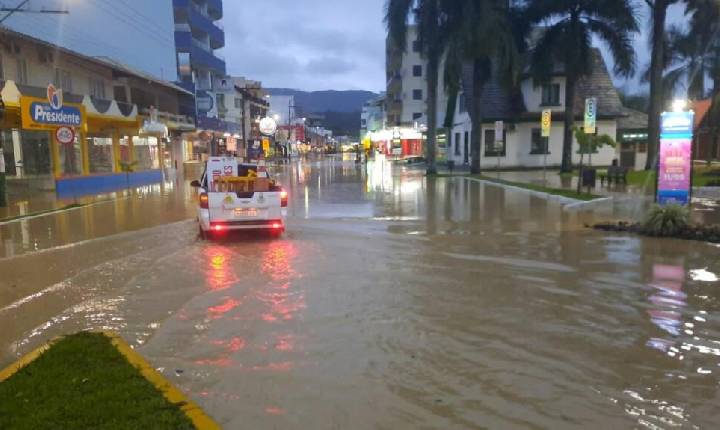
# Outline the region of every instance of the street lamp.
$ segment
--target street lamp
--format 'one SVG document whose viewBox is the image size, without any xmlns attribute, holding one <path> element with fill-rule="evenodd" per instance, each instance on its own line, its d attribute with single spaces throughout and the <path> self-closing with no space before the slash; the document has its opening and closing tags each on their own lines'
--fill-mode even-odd
<svg viewBox="0 0 720 430">
<path fill-rule="evenodd" d="M 687 107 L 688 105 L 688 101 L 684 99 L 677 99 L 672 102 L 673 111 L 676 112 L 680 112 L 684 111 Z"/>
</svg>

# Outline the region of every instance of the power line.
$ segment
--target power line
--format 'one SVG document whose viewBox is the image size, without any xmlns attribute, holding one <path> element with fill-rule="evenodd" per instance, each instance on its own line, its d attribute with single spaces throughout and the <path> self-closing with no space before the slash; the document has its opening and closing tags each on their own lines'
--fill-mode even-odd
<svg viewBox="0 0 720 430">
<path fill-rule="evenodd" d="M 158 41 L 163 43 L 172 48 L 175 49 L 175 45 L 174 40 L 169 39 L 166 35 L 160 32 L 151 26 L 143 26 L 132 19 L 132 17 L 122 15 L 117 11 L 113 9 L 109 5 L 99 0 L 95 0 L 96 5 L 106 13 L 126 24 Z"/>
</svg>

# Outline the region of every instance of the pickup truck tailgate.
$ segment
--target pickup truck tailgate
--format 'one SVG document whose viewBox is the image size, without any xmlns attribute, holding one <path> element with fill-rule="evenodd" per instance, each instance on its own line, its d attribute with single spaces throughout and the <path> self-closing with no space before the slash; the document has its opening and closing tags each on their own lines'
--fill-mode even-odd
<svg viewBox="0 0 720 430">
<path fill-rule="evenodd" d="M 282 215 L 281 210 L 280 192 L 272 192 L 239 193 L 227 192 L 213 192 L 209 194 L 209 213 L 211 223 L 216 222 L 251 221 L 255 220 L 260 221 L 280 219 Z"/>
</svg>

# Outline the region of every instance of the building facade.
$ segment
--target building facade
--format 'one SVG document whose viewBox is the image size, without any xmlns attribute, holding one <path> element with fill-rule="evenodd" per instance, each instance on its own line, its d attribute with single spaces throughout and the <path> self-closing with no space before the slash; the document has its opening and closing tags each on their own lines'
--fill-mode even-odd
<svg viewBox="0 0 720 430">
<path fill-rule="evenodd" d="M 196 127 L 192 118 L 180 114 L 180 105 L 192 101 L 192 94 L 177 86 L 107 59 L 86 56 L 19 33 L 3 29 L 0 34 L 2 61 L 0 65 L 1 93 L 5 108 L 0 139 L 11 183 L 29 185 L 44 189 L 54 189 L 62 196 L 80 195 L 112 190 L 132 185 L 156 182 L 163 180 L 163 170 L 174 168 L 172 138 Z"/>
<path fill-rule="evenodd" d="M 516 89 L 505 89 L 496 78 L 484 86 L 482 97 L 483 103 L 481 139 L 481 168 L 536 168 L 561 165 L 564 124 L 565 80 L 563 66 L 559 65 L 550 82 L 538 86 L 527 72 Z M 427 68 L 418 48 L 416 27 L 408 28 L 407 41 L 404 51 L 396 48 L 388 37 L 386 62 L 387 92 L 385 103 L 385 128 L 372 136 L 377 146 L 387 147 L 395 156 L 415 156 L 417 151 L 406 150 L 417 145 L 418 135 L 426 129 Z M 469 165 L 472 161 L 471 149 L 472 133 L 467 94 L 472 94 L 472 71 L 465 67 L 462 89 L 458 95 L 452 115 L 448 115 L 447 109 L 449 97 L 444 87 L 441 72 L 438 84 L 438 99 L 437 103 L 438 135 L 437 156 L 439 161 L 451 160 L 457 165 Z M 618 131 L 628 114 L 621 102 L 599 50 L 593 50 L 593 73 L 578 84 L 575 106 L 576 127 L 583 127 L 585 98 L 594 97 L 598 100 L 597 130 L 601 134 L 607 134 L 617 141 L 620 137 Z M 597 154 L 592 154 L 592 163 L 599 165 L 609 165 L 621 156 L 618 148 L 603 147 Z M 551 135 L 547 143 L 541 136 L 541 112 L 547 109 L 553 112 Z M 495 139 L 495 121 L 503 121 L 503 137 Z M 579 162 L 578 143 L 574 141 L 573 162 Z"/>
<path fill-rule="evenodd" d="M 223 16 L 222 0 L 172 0 L 175 25 L 174 37 L 177 60 L 178 84 L 196 96 L 195 103 L 183 106 L 183 114 L 196 116 L 199 129 L 225 134 L 227 130 L 220 120 L 217 99 L 217 83 L 226 76 L 226 63 L 217 51 L 225 46 L 225 34 L 220 22 Z"/>
</svg>

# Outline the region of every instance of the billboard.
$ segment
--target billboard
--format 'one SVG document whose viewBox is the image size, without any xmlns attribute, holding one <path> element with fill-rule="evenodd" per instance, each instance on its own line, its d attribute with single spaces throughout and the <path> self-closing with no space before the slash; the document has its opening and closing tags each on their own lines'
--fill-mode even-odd
<svg viewBox="0 0 720 430">
<path fill-rule="evenodd" d="M 660 205 L 673 204 L 688 205 L 690 201 L 692 166 L 692 145 L 694 116 L 694 112 L 664 112 L 661 117 L 661 137 L 659 155 L 659 164 L 657 194 L 657 200 Z"/>
</svg>

